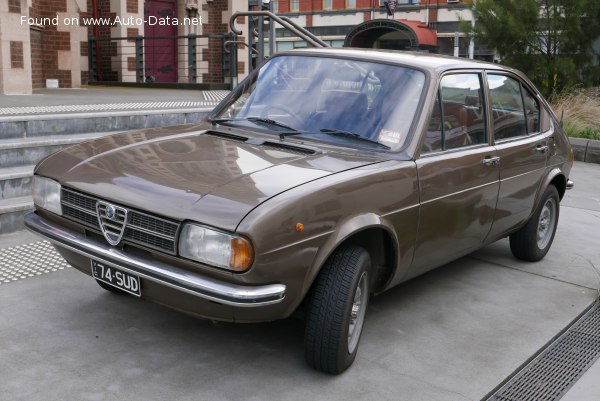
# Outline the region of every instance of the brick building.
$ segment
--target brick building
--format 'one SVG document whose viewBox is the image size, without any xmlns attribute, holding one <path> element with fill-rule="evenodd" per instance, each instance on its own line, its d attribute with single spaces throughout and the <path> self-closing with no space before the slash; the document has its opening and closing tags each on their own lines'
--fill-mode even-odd
<svg viewBox="0 0 600 401">
<path fill-rule="evenodd" d="M 466 0 L 397 0 L 392 7 L 393 15 L 389 16 L 383 0 L 274 0 L 273 9 L 277 14 L 286 15 L 302 26 L 306 27 L 315 34 L 333 46 L 368 47 L 403 50 L 418 50 L 467 57 L 471 54 L 475 58 L 493 60 L 493 52 L 475 46 L 470 50 L 470 42 L 459 30 L 459 20 L 472 21 L 473 15 Z M 280 51 L 307 45 L 302 40 L 281 30 L 277 31 L 277 50 Z"/>
<path fill-rule="evenodd" d="M 91 80 L 117 80 L 123 82 L 136 82 L 136 58 L 135 37 L 139 35 L 146 36 L 171 36 L 221 34 L 228 32 L 227 20 L 234 10 L 245 10 L 248 3 L 244 0 L 165 0 L 1 0 L 0 4 L 0 94 L 31 93 L 32 89 L 45 88 L 48 79 L 62 88 L 77 88 Z M 223 81 L 222 62 L 222 41 L 210 38 L 198 38 L 197 76 L 190 76 L 188 54 L 180 49 L 187 49 L 187 42 L 182 39 L 144 40 L 143 79 L 148 82 L 198 83 Z M 115 38 L 125 38 L 122 40 L 104 40 L 90 46 L 88 37 Z M 88 55 L 90 51 L 94 52 L 96 64 L 92 67 L 97 76 L 92 76 Z M 175 17 L 179 22 L 177 26 L 171 24 Z M 240 67 L 244 68 L 244 61 L 241 54 Z"/>
</svg>

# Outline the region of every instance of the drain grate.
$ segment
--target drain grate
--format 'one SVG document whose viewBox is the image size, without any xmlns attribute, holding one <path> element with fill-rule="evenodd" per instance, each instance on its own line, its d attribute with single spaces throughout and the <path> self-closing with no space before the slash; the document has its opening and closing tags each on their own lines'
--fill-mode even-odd
<svg viewBox="0 0 600 401">
<path fill-rule="evenodd" d="M 600 303 L 595 303 L 585 314 L 519 372 L 489 398 L 488 401 L 552 401 L 559 400 L 583 374 L 587 371 L 600 355 Z"/>
<path fill-rule="evenodd" d="M 66 262 L 55 250 L 49 242 L 45 241 L 41 241 L 33 243 L 12 247 L 10 248 L 0 249 L 0 285 L 11 283 L 19 280 L 41 275 L 61 270 L 68 266 Z"/>
</svg>

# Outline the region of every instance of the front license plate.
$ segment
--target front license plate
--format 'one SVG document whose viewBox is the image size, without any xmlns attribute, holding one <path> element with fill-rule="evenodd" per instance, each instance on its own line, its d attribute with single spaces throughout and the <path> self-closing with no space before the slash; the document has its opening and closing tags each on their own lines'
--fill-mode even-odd
<svg viewBox="0 0 600 401">
<path fill-rule="evenodd" d="M 110 266 L 104 264 L 94 260 L 91 260 L 92 270 L 92 274 L 95 279 L 115 287 L 121 290 L 137 296 L 141 296 L 140 282 L 139 277 L 130 274 Z"/>
</svg>

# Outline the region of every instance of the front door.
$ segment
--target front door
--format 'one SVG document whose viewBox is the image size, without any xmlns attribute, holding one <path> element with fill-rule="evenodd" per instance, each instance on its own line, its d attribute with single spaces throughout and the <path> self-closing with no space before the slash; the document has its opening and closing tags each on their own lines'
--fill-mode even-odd
<svg viewBox="0 0 600 401">
<path fill-rule="evenodd" d="M 176 2 L 173 0 L 147 0 L 144 6 L 145 26 L 144 34 L 145 38 L 144 43 L 145 82 L 177 82 L 178 77 L 177 64 L 177 39 L 173 38 L 164 38 L 177 35 L 177 26 L 172 23 L 176 15 Z M 158 39 L 152 39 L 157 37 L 161 37 Z"/>
<path fill-rule="evenodd" d="M 414 257 L 409 276 L 415 276 L 481 247 L 489 232 L 493 221 L 498 196 L 499 180 L 499 158 L 495 147 L 491 146 L 487 132 L 485 105 L 482 87 L 482 76 L 478 73 L 466 72 L 446 75 L 442 78 L 429 126 L 423 145 L 421 157 L 417 160 L 420 200 L 419 224 Z"/>
</svg>

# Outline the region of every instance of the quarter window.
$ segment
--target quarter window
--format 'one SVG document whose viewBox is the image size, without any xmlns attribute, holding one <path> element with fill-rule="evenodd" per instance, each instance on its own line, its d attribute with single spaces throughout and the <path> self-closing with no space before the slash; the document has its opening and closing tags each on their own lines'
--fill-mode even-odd
<svg viewBox="0 0 600 401">
<path fill-rule="evenodd" d="M 490 74 L 488 77 L 488 83 L 492 107 L 492 118 L 495 140 L 500 140 L 523 136 L 527 135 L 527 127 L 523 100 L 520 83 L 516 80 L 507 76 Z M 537 112 L 536 122 L 532 119 L 533 125 L 539 125 L 539 108 L 536 103 Z"/>
<path fill-rule="evenodd" d="M 527 130 L 528 134 L 540 132 L 540 109 L 539 104 L 536 98 L 527 89 L 523 88 L 523 97 L 525 112 L 527 123 Z"/>
<path fill-rule="evenodd" d="M 482 101 L 483 97 L 480 74 L 468 73 L 470 74 L 457 74 L 447 75 L 442 78 L 434 106 L 429 126 L 423 146 L 423 152 L 432 152 L 457 148 L 478 144 L 487 143 L 487 138 L 485 126 L 485 115 Z"/>
</svg>

